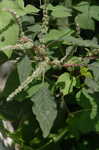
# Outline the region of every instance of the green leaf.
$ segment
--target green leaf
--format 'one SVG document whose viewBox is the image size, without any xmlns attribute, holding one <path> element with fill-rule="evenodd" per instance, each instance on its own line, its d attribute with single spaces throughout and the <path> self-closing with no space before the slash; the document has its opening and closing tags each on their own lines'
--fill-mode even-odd
<svg viewBox="0 0 99 150">
<path fill-rule="evenodd" d="M 85 81 L 85 85 L 87 85 L 87 86 L 90 90 L 94 92 L 98 92 L 99 90 L 99 85 L 94 79 L 90 78 L 86 78 Z"/>
<path fill-rule="evenodd" d="M 62 37 L 66 37 L 72 34 L 73 32 L 74 31 L 68 28 L 67 28 L 63 30 L 58 30 L 54 29 L 50 30 L 51 31 L 47 34 L 46 34 L 45 38 L 44 38 L 46 42 L 59 39 L 59 41 Z"/>
<path fill-rule="evenodd" d="M 82 66 L 81 68 L 80 66 L 80 71 L 81 75 L 86 77 L 87 78 L 92 78 L 92 74 L 91 73 L 88 69 L 87 67 Z"/>
<path fill-rule="evenodd" d="M 27 90 L 28 96 L 28 97 L 32 97 L 33 95 L 39 91 L 39 89 L 43 88 L 42 87 L 42 83 L 38 83 L 40 84 L 33 85 Z"/>
<path fill-rule="evenodd" d="M 51 15 L 56 18 L 62 18 L 71 16 L 71 10 L 67 8 L 62 5 L 52 6 L 54 5 L 50 4 L 47 6 L 48 10 L 51 10 L 52 11 Z"/>
<path fill-rule="evenodd" d="M 21 16 L 25 14 L 24 9 L 20 8 L 20 7 L 17 1 L 8 0 L 4 0 L 0 2 L 0 10 L 2 10 L 4 8 L 10 9 L 16 12 L 17 14 L 17 15 Z"/>
<path fill-rule="evenodd" d="M 32 100 L 33 104 L 34 104 L 32 108 L 34 114 L 35 114 L 37 121 L 38 121 L 43 133 L 43 137 L 47 137 L 52 127 L 57 115 L 56 103 L 55 102 L 53 96 L 51 96 L 51 94 L 46 84 L 43 84 L 41 89 L 39 89 L 39 91 L 33 96 L 31 100 Z"/>
<path fill-rule="evenodd" d="M 80 135 L 88 133 L 92 131 L 94 131 L 95 123 L 96 123 L 94 119 L 92 121 L 89 116 L 90 116 L 90 112 L 89 111 L 85 111 L 81 110 L 83 111 L 76 113 L 75 114 L 73 117 L 69 118 L 68 122 L 69 130 L 73 136 L 73 134 L 76 135 Z"/>
<path fill-rule="evenodd" d="M 36 13 L 40 10 L 35 7 L 31 5 L 26 5 L 28 6 L 24 7 L 24 3 L 23 0 L 20 1 L 20 0 L 15 1 L 11 0 L 4 0 L 0 2 L 0 10 L 4 9 L 2 8 L 7 8 L 12 10 L 16 12 L 17 15 L 22 16 L 27 15 L 25 14 Z"/>
<path fill-rule="evenodd" d="M 95 98 L 88 93 L 88 90 L 87 90 L 83 88 L 80 92 L 77 93 L 76 97 L 78 104 L 88 111 L 90 112 L 90 119 L 94 119 L 97 115 L 98 111 L 97 108 L 97 104 Z"/>
<path fill-rule="evenodd" d="M 75 8 L 75 9 L 83 13 L 79 15 L 76 17 L 76 24 L 77 22 L 79 26 L 84 29 L 89 29 L 94 30 L 95 28 L 95 24 L 93 19 L 91 18 L 93 18 L 99 21 L 99 6 L 95 5 L 90 6 L 88 2 L 82 2 L 73 7 Z"/>
<path fill-rule="evenodd" d="M 73 8 L 83 13 L 86 13 L 84 12 L 88 13 L 89 9 L 89 3 L 84 1 L 81 2 L 75 6 Z"/>
<path fill-rule="evenodd" d="M 69 64 L 80 64 L 81 62 L 81 57 L 78 57 L 74 56 L 70 59 L 68 59 L 70 60 L 66 62 Z"/>
<path fill-rule="evenodd" d="M 99 6 L 92 5 L 90 8 L 90 16 L 98 21 L 99 21 Z"/>
<path fill-rule="evenodd" d="M 99 133 L 99 122 L 98 120 L 95 127 L 97 133 L 98 131 Z"/>
<path fill-rule="evenodd" d="M 10 13 L 6 12 L 0 11 L 0 21 L 1 19 L 0 24 L 0 48 L 8 45 L 12 45 L 16 44 L 16 43 L 18 39 L 19 33 L 19 27 L 14 18 Z"/>
<path fill-rule="evenodd" d="M 72 7 L 72 0 L 65 0 L 64 2 L 66 7 Z"/>
<path fill-rule="evenodd" d="M 71 16 L 71 12 L 70 9 L 67 8 L 61 5 L 59 5 L 55 7 L 54 8 L 51 14 L 53 17 L 60 18 Z"/>
<path fill-rule="evenodd" d="M 89 69 L 92 71 L 94 78 L 96 82 L 99 82 L 99 61 L 95 62 L 91 63 L 93 64 L 88 65 Z"/>
<path fill-rule="evenodd" d="M 5 97 L 6 97 L 16 89 L 19 85 L 20 84 L 17 72 L 16 70 L 12 72 L 10 76 L 9 76 L 4 90 L 3 95 Z"/>
<path fill-rule="evenodd" d="M 72 92 L 73 91 L 73 87 L 76 86 L 76 78 L 72 76 L 68 73 L 62 73 L 64 74 L 60 75 L 56 83 L 57 86 L 59 86 L 60 90 L 63 94 L 64 96 Z"/>
<path fill-rule="evenodd" d="M 4 51 L 4 54 L 9 58 L 12 56 L 13 50 L 12 50 L 8 49 L 10 50 Z"/>
<path fill-rule="evenodd" d="M 80 28 L 85 29 L 91 30 L 95 30 L 95 24 L 94 20 L 90 17 L 88 13 L 82 13 L 84 14 L 79 14 L 81 15 L 76 16 L 75 21 L 78 26 L 80 26 Z"/>
<path fill-rule="evenodd" d="M 26 56 L 18 63 L 17 68 L 20 81 L 21 82 L 25 81 L 26 78 L 30 75 L 32 71 L 32 67 L 31 62 L 27 56 Z"/>
<path fill-rule="evenodd" d="M 99 119 L 99 114 L 98 110 L 99 102 L 99 92 L 97 93 L 91 94 L 93 93 L 88 93 L 88 90 L 83 88 L 83 89 L 78 92 L 76 96 L 77 103 L 78 103 L 81 109 L 76 111 L 72 114 L 72 118 L 71 116 L 68 120 L 69 129 L 71 133 L 72 134 L 79 135 L 94 131 L 96 130 L 96 126 L 97 122 Z"/>
<path fill-rule="evenodd" d="M 16 2 L 12 0 L 2 0 L 4 1 L 0 1 L 0 10 L 4 8 L 8 8 L 11 9 L 15 8 L 16 4 Z"/>
<path fill-rule="evenodd" d="M 29 27 L 28 26 L 28 31 L 35 32 L 40 32 L 41 29 L 39 24 L 34 24 L 36 25 L 33 25 Z"/>
<path fill-rule="evenodd" d="M 24 9 L 24 1 L 22 0 L 17 0 L 17 2 L 21 9 Z"/>
<path fill-rule="evenodd" d="M 40 10 L 35 7 L 31 5 L 28 5 L 26 6 L 24 12 L 25 10 L 26 14 L 36 13 Z"/>
<path fill-rule="evenodd" d="M 52 11 L 56 9 L 55 8 L 52 4 L 48 4 L 47 9 Z"/>
<path fill-rule="evenodd" d="M 72 36 L 66 36 L 68 37 L 64 37 L 63 39 L 63 41 L 64 39 L 63 44 L 70 45 L 72 45 L 82 47 L 87 47 L 97 49 L 99 48 L 99 45 L 97 44 L 95 44 L 97 43 L 92 40 L 84 40 L 81 38 L 76 38 Z"/>
<path fill-rule="evenodd" d="M 33 26 L 35 23 L 35 19 L 33 15 L 24 15 L 26 16 L 21 17 L 22 21 L 23 24 L 27 26 L 31 25 L 30 26 L 30 28 L 32 24 Z"/>
</svg>

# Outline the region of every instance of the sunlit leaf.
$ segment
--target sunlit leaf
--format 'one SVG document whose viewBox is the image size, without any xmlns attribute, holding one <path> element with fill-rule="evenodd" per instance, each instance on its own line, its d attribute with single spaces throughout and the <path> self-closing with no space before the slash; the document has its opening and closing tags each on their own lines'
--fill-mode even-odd
<svg viewBox="0 0 99 150">
<path fill-rule="evenodd" d="M 72 92 L 73 91 L 73 87 L 76 86 L 76 78 L 71 76 L 69 73 L 62 73 L 64 74 L 60 75 L 56 83 L 57 86 L 59 86 L 60 90 L 63 94 L 64 95 L 66 95 Z"/>
<path fill-rule="evenodd" d="M 7 46 L 8 45 L 12 45 L 16 44 L 17 40 L 18 40 L 19 32 L 19 27 L 14 18 L 10 13 L 1 11 L 0 14 L 0 21 L 1 19 L 0 24 L 0 47 Z M 12 32 L 13 31 L 15 32 Z"/>
</svg>

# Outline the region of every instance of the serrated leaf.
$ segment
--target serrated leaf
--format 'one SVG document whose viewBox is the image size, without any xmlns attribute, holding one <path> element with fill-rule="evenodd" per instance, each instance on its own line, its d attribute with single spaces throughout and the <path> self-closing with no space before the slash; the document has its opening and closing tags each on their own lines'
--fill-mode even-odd
<svg viewBox="0 0 99 150">
<path fill-rule="evenodd" d="M 41 89 L 39 89 L 39 91 L 33 96 L 31 100 L 32 100 L 33 104 L 34 104 L 32 108 L 34 115 L 35 113 L 36 118 L 39 123 L 41 129 L 43 133 L 43 137 L 47 137 L 51 129 L 56 118 L 57 114 L 56 104 L 53 97 L 50 92 L 47 86 L 45 85 L 47 84 L 43 84 Z"/>
<path fill-rule="evenodd" d="M 56 86 L 59 86 L 60 90 L 63 94 L 64 96 L 72 92 L 73 91 L 73 87 L 76 86 L 76 78 L 71 76 L 69 73 L 62 73 L 64 74 L 60 75 L 56 83 Z"/>
<path fill-rule="evenodd" d="M 31 62 L 27 56 L 26 56 L 18 63 L 17 68 L 20 81 L 21 82 L 22 82 L 29 76 L 32 71 L 32 67 Z"/>
</svg>

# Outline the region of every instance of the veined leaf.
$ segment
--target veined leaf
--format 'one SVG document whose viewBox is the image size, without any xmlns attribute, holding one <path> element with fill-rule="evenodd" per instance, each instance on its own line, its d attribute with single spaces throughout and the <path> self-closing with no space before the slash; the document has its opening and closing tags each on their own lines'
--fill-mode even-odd
<svg viewBox="0 0 99 150">
<path fill-rule="evenodd" d="M 34 95 L 33 96 L 31 99 L 34 105 L 33 105 L 32 109 L 34 114 L 35 114 L 36 118 L 39 123 L 40 126 L 43 133 L 43 137 L 47 137 L 52 127 L 57 115 L 56 103 L 55 102 L 53 96 L 51 96 L 50 92 L 46 84 L 44 84 L 43 83 L 42 88 L 40 88 L 38 92 Z"/>
</svg>

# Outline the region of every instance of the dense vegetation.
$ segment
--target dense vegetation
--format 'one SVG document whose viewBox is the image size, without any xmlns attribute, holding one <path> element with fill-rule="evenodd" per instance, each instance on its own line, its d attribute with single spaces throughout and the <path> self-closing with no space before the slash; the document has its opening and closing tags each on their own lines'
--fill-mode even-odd
<svg viewBox="0 0 99 150">
<path fill-rule="evenodd" d="M 12 149 L 17 150 L 99 150 L 99 141 L 98 143 L 99 135 L 99 26 L 99 2 L 96 0 L 32 0 L 0 0 L 0 75 L 0 150 Z M 8 140 L 8 144 L 4 141 Z M 9 142 L 8 137 L 11 143 L 10 145 Z"/>
</svg>

